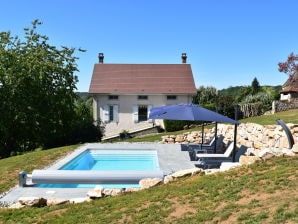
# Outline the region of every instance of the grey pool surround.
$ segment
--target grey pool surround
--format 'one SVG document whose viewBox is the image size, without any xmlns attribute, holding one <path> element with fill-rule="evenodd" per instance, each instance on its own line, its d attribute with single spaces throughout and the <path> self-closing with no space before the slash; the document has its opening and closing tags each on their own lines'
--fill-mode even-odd
<svg viewBox="0 0 298 224">
<path fill-rule="evenodd" d="M 56 170 L 58 169 L 70 160 L 74 158 L 88 148 L 93 148 L 110 149 L 115 148 L 124 150 L 128 148 L 137 150 L 147 148 L 155 149 L 157 152 L 159 162 L 159 166 L 163 173 L 163 175 L 167 175 L 177 171 L 185 169 L 194 168 L 195 164 L 190 161 L 188 151 L 181 151 L 181 145 L 177 144 L 169 144 L 147 143 L 123 143 L 115 144 L 109 143 L 105 144 L 96 143 L 92 144 L 87 144 L 77 149 L 72 153 L 64 158 L 58 161 L 54 164 L 45 170 Z M 23 187 L 15 186 L 7 194 L 0 196 L 0 202 L 17 202 L 19 197 L 41 197 L 46 198 L 53 197 L 69 199 L 80 198 L 85 198 L 90 188 L 39 188 L 32 186 Z"/>
</svg>

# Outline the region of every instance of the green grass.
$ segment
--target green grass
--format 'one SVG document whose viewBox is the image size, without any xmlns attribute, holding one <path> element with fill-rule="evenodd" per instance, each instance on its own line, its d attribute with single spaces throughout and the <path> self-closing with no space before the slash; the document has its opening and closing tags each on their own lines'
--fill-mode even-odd
<svg viewBox="0 0 298 224">
<path fill-rule="evenodd" d="M 284 121 L 286 123 L 291 123 L 298 124 L 298 109 L 294 109 L 292 110 L 281 112 L 276 113 L 272 115 L 265 115 L 254 117 L 247 118 L 240 120 L 240 122 L 247 123 L 255 123 L 259 124 L 264 125 L 276 124 L 275 120 L 279 118 L 280 119 Z"/>
<path fill-rule="evenodd" d="M 82 223 L 298 223 L 298 173 L 297 169 L 298 157 L 281 157 L 257 163 L 248 167 L 243 167 L 226 172 L 213 175 L 199 176 L 181 179 L 172 183 L 133 193 L 114 197 L 101 199 L 86 203 L 37 208 L 27 208 L 15 210 L 0 209 L 0 223 Z M 8 190 L 17 183 L 17 173 L 22 170 L 32 171 L 33 169 L 45 167 L 73 150 L 77 145 L 42 151 L 31 152 L 23 155 L 0 160 L 0 194 Z M 298 123 L 296 118 L 298 110 L 294 110 L 289 113 L 279 113 L 278 117 L 287 122 Z M 268 115 L 265 120 L 271 124 L 275 123 L 274 115 Z M 144 138 L 139 138 L 138 141 L 149 141 L 152 136 Z M 259 118 L 254 118 L 256 124 Z M 176 133 L 162 133 L 167 134 L 178 134 Z M 157 140 L 161 140 L 159 135 Z"/>
<path fill-rule="evenodd" d="M 42 168 L 45 167 L 74 150 L 78 145 L 56 148 L 48 150 L 38 150 L 34 152 L 29 152 L 23 155 L 15 156 L 5 159 L 0 160 L 0 194 L 8 190 L 14 186 L 18 183 L 18 173 L 23 170 L 30 172 L 34 169 Z"/>
<path fill-rule="evenodd" d="M 298 176 L 297 168 L 298 162 L 298 157 L 280 157 L 264 162 L 260 162 L 248 167 L 244 167 L 226 172 L 213 175 L 199 176 L 181 179 L 172 183 L 137 192 L 114 197 L 101 199 L 86 203 L 79 204 L 37 208 L 27 208 L 16 210 L 0 209 L 0 223 L 223 223 L 298 223 L 298 202 L 297 198 Z"/>
</svg>

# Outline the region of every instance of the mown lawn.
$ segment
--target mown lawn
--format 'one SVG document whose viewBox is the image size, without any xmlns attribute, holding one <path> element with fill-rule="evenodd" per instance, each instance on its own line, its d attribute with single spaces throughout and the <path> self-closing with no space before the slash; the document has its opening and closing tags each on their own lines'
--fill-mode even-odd
<svg viewBox="0 0 298 224">
<path fill-rule="evenodd" d="M 298 109 L 294 109 L 292 110 L 281 112 L 276 113 L 272 115 L 265 115 L 254 117 L 247 118 L 242 120 L 240 120 L 240 122 L 249 123 L 257 123 L 263 125 L 265 125 L 276 124 L 275 120 L 277 119 L 281 119 L 286 123 L 291 123 L 298 124 Z"/>
<path fill-rule="evenodd" d="M 277 223 L 298 223 L 298 173 L 297 169 L 298 157 L 286 158 L 281 157 L 255 164 L 249 167 L 244 167 L 226 172 L 213 175 L 191 177 L 179 180 L 166 185 L 159 186 L 146 190 L 110 198 L 101 199 L 86 203 L 38 208 L 27 208 L 16 210 L 10 210 L 4 209 L 0 210 L 0 223 L 122 223 Z"/>
<path fill-rule="evenodd" d="M 38 150 L 33 152 L 29 152 L 23 155 L 15 156 L 5 159 L 0 160 L 0 194 L 7 191 L 18 183 L 18 173 L 23 170 L 28 171 L 26 172 L 31 173 L 33 169 L 38 169 L 43 168 L 51 164 L 59 158 L 63 157 L 74 150 L 79 145 L 72 145 L 74 146 L 69 146 L 57 148 L 46 150 Z"/>
</svg>

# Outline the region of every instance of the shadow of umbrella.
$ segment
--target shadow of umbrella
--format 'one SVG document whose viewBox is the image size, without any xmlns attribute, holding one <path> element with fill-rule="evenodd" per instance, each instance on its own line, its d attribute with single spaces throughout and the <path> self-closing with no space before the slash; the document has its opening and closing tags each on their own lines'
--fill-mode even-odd
<svg viewBox="0 0 298 224">
<path fill-rule="evenodd" d="M 200 121 L 204 121 L 220 123 L 229 123 L 234 124 L 235 128 L 234 129 L 234 142 L 236 143 L 237 131 L 237 126 L 239 122 L 223 115 L 218 113 L 199 106 L 194 104 L 170 104 L 172 105 L 168 105 L 159 107 L 154 107 L 150 110 L 149 119 L 156 119 L 173 120 L 177 120 Z M 234 143 L 233 156 L 233 161 L 235 161 L 235 156 L 236 144 L 235 145 Z"/>
</svg>

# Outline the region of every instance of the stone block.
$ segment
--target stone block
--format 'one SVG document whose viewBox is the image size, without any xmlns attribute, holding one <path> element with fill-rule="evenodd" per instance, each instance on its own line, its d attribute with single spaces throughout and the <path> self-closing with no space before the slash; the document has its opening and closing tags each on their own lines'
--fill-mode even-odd
<svg viewBox="0 0 298 224">
<path fill-rule="evenodd" d="M 187 169 L 178 171 L 172 174 L 171 176 L 174 178 L 178 178 L 186 176 L 191 176 L 202 172 L 202 169 L 198 168 L 190 168 L 192 169 Z"/>
<path fill-rule="evenodd" d="M 291 150 L 295 153 L 298 154 L 298 143 L 294 144 Z"/>
<path fill-rule="evenodd" d="M 141 179 L 139 182 L 139 186 L 140 184 L 141 189 L 146 189 L 154 186 L 159 185 L 163 183 L 163 179 L 159 178 L 143 178 L 145 179 Z"/>
<path fill-rule="evenodd" d="M 246 156 L 242 155 L 241 157 L 240 155 L 239 162 L 241 165 L 249 165 L 255 163 L 256 161 L 260 161 L 261 159 L 260 157 L 256 156 Z"/>
<path fill-rule="evenodd" d="M 114 188 L 116 189 L 110 188 L 106 188 L 108 189 L 103 189 L 102 193 L 104 194 L 102 195 L 109 196 L 114 196 L 119 195 L 123 193 L 124 193 L 124 189 L 118 189 Z"/>
<path fill-rule="evenodd" d="M 35 207 L 39 207 L 46 206 L 47 202 L 47 200 L 43 198 L 37 197 L 20 197 L 18 200 L 19 203 L 26 206 Z"/>
<path fill-rule="evenodd" d="M 90 198 L 100 198 L 104 196 L 103 193 L 103 188 L 101 187 L 96 187 L 93 189 L 88 191 L 87 196 Z"/>
<path fill-rule="evenodd" d="M 47 201 L 47 206 L 52 206 L 57 205 L 66 204 L 70 203 L 70 201 L 66 199 L 58 198 L 48 198 Z"/>
<path fill-rule="evenodd" d="M 173 181 L 175 179 L 170 175 L 166 176 L 164 178 L 164 184 L 166 184 Z"/>
</svg>

